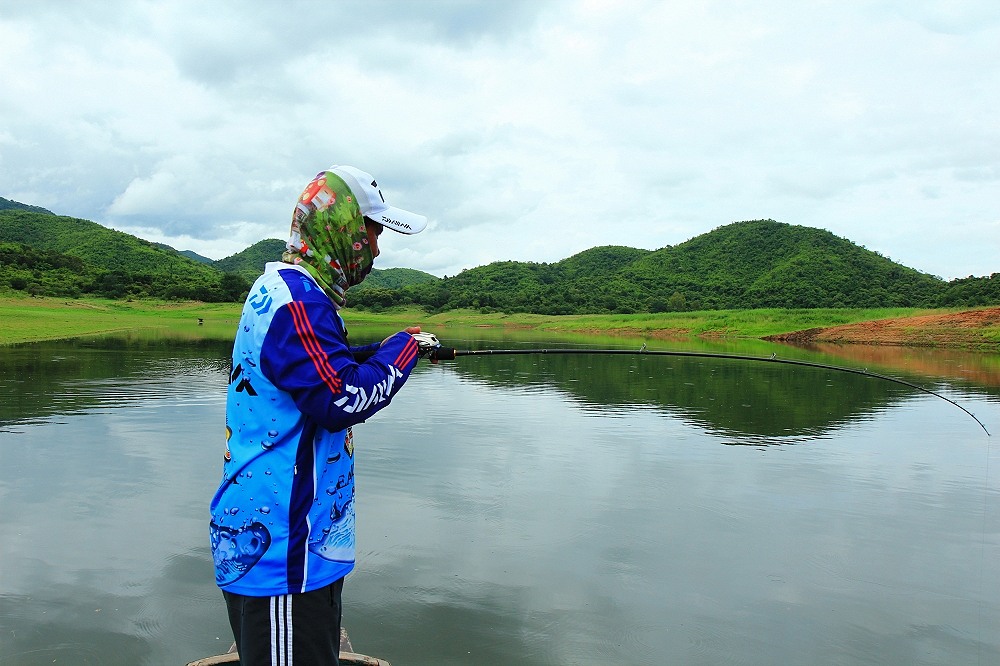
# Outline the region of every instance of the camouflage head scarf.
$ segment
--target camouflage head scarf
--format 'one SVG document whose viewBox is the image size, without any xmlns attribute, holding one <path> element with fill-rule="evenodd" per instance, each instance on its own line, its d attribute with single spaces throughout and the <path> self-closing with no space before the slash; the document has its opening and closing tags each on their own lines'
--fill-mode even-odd
<svg viewBox="0 0 1000 666">
<path fill-rule="evenodd" d="M 290 237 L 282 261 L 304 267 L 339 308 L 346 304 L 345 293 L 349 287 L 361 283 L 373 267 L 373 258 L 366 231 L 364 218 L 355 197 L 344 181 L 332 172 L 325 171 L 319 173 L 306 187 L 300 196 L 293 214 Z"/>
</svg>

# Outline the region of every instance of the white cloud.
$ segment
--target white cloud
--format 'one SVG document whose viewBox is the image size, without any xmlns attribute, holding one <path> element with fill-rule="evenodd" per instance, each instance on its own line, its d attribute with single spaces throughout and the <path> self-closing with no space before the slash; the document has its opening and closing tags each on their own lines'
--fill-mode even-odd
<svg viewBox="0 0 1000 666">
<path fill-rule="evenodd" d="M 149 230 L 144 237 L 212 256 L 231 254 L 264 237 L 284 237 L 294 197 L 315 172 L 333 163 L 354 164 L 374 173 L 392 203 L 429 215 L 433 223 L 426 233 L 388 244 L 379 262 L 447 274 L 495 260 L 555 261 L 594 245 L 622 244 L 652 249 L 680 242 L 731 221 L 764 217 L 830 230 L 921 270 L 947 278 L 1000 271 L 998 239 L 1000 159 L 1000 12 L 994 2 L 873 2 L 861 4 L 715 1 L 700 3 L 562 1 L 487 3 L 464 0 L 430 3 L 380 1 L 253 3 L 237 12 L 205 3 L 5 3 L 0 6 L 0 195 L 121 228 Z M 959 222 L 964 232 L 943 237 L 939 230 Z"/>
</svg>

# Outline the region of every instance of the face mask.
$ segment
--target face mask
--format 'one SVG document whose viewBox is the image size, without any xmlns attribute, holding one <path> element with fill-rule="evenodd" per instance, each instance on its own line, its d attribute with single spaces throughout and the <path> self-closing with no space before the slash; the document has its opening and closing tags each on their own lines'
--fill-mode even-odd
<svg viewBox="0 0 1000 666">
<path fill-rule="evenodd" d="M 290 239 L 282 259 L 286 262 L 302 266 L 314 277 L 339 308 L 346 303 L 344 294 L 349 287 L 361 283 L 373 267 L 373 258 L 362 213 L 351 191 L 342 179 L 332 172 L 325 171 L 318 174 L 306 187 L 300 196 L 293 214 Z"/>
</svg>

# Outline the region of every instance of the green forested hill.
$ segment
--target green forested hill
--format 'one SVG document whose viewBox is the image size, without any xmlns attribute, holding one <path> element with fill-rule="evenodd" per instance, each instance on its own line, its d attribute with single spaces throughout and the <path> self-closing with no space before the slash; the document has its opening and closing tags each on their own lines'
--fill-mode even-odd
<svg viewBox="0 0 1000 666">
<path fill-rule="evenodd" d="M 654 312 L 683 310 L 779 307 L 797 308 L 914 306 L 918 307 L 975 306 L 1000 303 L 1000 272 L 988 277 L 970 277 L 948 282 L 901 265 L 827 231 L 765 220 L 729 224 L 676 245 L 654 251 L 618 246 L 595 247 L 554 263 L 503 261 L 473 268 L 444 279 L 408 268 L 376 269 L 350 296 L 351 306 L 375 308 L 415 304 L 434 312 L 467 307 L 484 311 L 533 312 L 545 314 Z M 61 296 L 154 297 L 210 301 L 239 300 L 267 262 L 279 260 L 285 243 L 275 239 L 263 240 L 240 253 L 209 264 L 178 252 L 86 220 L 54 215 L 11 201 L 14 205 L 0 211 L 0 289 Z"/>
<path fill-rule="evenodd" d="M 618 271 L 650 255 L 652 251 L 622 246 L 602 246 L 586 250 L 561 261 L 557 264 L 560 274 L 566 279 L 575 280 L 590 277 L 597 277 Z"/>
<path fill-rule="evenodd" d="M 208 269 L 170 250 L 128 234 L 110 229 L 88 220 L 23 211 L 12 210 L 0 212 L 0 240 L 27 245 L 40 250 L 49 250 L 79 257 L 100 268 L 109 270 L 124 269 L 137 272 L 164 273 L 180 270 L 191 270 L 204 274 Z"/>
<path fill-rule="evenodd" d="M 617 294 L 618 285 L 611 278 L 638 259 L 649 254 L 648 250 L 616 246 L 607 246 L 590 249 L 554 264 L 510 261 L 496 262 L 464 271 L 453 277 L 403 288 L 399 295 L 428 308 L 437 309 L 471 308 L 563 314 L 594 311 L 594 303 L 611 302 Z M 355 302 L 368 305 L 369 295 L 363 295 L 360 299 L 355 295 Z M 387 304 L 383 294 L 381 305 Z"/>
<path fill-rule="evenodd" d="M 3 255 L 0 265 L 0 286 L 46 295 L 75 296 L 90 294 L 110 297 L 147 296 L 215 301 L 234 300 L 248 288 L 245 281 L 131 235 L 109 229 L 91 221 L 17 209 L 0 211 L 0 241 Z"/>
<path fill-rule="evenodd" d="M 972 306 L 1000 303 L 1000 276 L 955 280 L 950 283 L 899 264 L 824 230 L 786 224 L 770 220 L 731 223 L 678 245 L 650 251 L 621 247 L 597 247 L 556 263 L 499 262 L 467 270 L 441 281 L 375 294 L 357 294 L 353 304 L 377 308 L 412 302 L 434 310 L 466 308 L 547 314 L 674 311 L 679 310 L 784 307 L 788 308 L 920 306 Z"/>
<path fill-rule="evenodd" d="M 727 225 L 678 245 L 654 252 L 622 270 L 619 279 L 634 286 L 640 302 L 646 294 L 651 298 L 677 292 L 689 303 L 712 309 L 779 307 L 866 307 L 911 306 L 928 303 L 941 289 L 943 282 L 939 279 L 903 266 L 825 230 L 785 224 L 768 219 Z"/>
</svg>

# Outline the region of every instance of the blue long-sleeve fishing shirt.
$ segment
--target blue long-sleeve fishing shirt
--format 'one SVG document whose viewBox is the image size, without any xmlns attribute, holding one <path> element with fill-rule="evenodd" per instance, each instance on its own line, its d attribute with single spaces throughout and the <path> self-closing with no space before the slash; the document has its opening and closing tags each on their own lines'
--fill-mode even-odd
<svg viewBox="0 0 1000 666">
<path fill-rule="evenodd" d="M 381 344 L 349 348 L 343 321 L 329 298 L 305 270 L 289 264 L 271 263 L 253 286 L 245 303 L 234 345 L 226 411 L 227 444 L 221 484 L 211 503 L 210 536 L 218 585 L 224 590 L 250 596 L 269 596 L 313 590 L 341 578 L 353 569 L 355 560 L 353 426 L 387 406 L 417 363 L 418 345 L 410 334 L 399 332 Z M 375 351 L 369 359 L 358 364 L 353 352 Z"/>
</svg>

